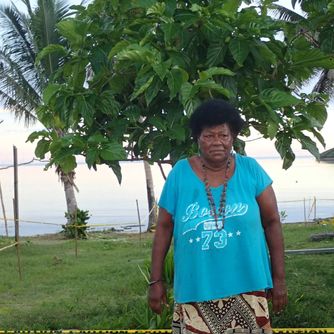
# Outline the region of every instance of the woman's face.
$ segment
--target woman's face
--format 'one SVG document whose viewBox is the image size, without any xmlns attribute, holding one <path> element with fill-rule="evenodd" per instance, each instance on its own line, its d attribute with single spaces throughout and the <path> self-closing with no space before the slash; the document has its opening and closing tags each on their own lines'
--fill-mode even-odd
<svg viewBox="0 0 334 334">
<path fill-rule="evenodd" d="M 224 162 L 228 157 L 232 149 L 234 137 L 227 123 L 203 129 L 198 139 L 198 143 L 201 154 L 203 158 L 209 162 L 217 163 L 218 162 Z"/>
</svg>

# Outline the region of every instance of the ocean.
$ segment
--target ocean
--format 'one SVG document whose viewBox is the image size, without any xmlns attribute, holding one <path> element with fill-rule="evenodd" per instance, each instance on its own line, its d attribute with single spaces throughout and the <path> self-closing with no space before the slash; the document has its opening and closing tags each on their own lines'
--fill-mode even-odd
<svg viewBox="0 0 334 334">
<path fill-rule="evenodd" d="M 84 164 L 79 164 L 76 170 L 76 177 L 75 182 L 80 191 L 76 195 L 79 208 L 83 210 L 88 210 L 90 215 L 89 225 L 96 226 L 91 228 L 97 230 L 108 229 L 112 227 L 120 231 L 139 232 L 139 226 L 138 211 L 142 230 L 146 230 L 148 219 L 147 199 L 144 166 L 142 162 L 123 162 L 122 166 L 123 180 L 120 186 L 112 170 L 105 166 L 99 166 L 97 171 L 91 170 Z M 334 217 L 334 164 L 315 161 L 313 157 L 298 157 L 292 167 L 286 171 L 282 169 L 282 161 L 278 158 L 256 158 L 272 179 L 283 223 L 311 221 L 316 218 Z M 64 215 L 66 208 L 65 196 L 62 186 L 53 168 L 45 172 L 43 164 L 33 164 L 18 166 L 18 185 L 20 232 L 21 236 L 28 236 L 60 232 L 62 229 L 61 225 L 67 223 Z M 13 218 L 14 176 L 13 168 L 1 169 L 5 166 L 0 166 L 0 180 L 8 224 L 9 236 L 14 234 Z M 160 195 L 164 182 L 159 167 L 153 164 L 152 169 L 156 199 Z M 0 236 L 6 233 L 2 210 L 0 205 Z M 165 166 L 165 172 L 167 175 L 171 167 Z"/>
</svg>

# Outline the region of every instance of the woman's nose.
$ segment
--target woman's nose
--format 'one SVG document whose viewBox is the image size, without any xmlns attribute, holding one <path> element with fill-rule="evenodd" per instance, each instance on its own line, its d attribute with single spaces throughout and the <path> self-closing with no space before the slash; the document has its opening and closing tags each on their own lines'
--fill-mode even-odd
<svg viewBox="0 0 334 334">
<path fill-rule="evenodd" d="M 219 144 L 219 145 L 223 143 L 223 139 L 222 137 L 218 135 L 214 135 L 213 138 L 213 144 Z"/>
</svg>

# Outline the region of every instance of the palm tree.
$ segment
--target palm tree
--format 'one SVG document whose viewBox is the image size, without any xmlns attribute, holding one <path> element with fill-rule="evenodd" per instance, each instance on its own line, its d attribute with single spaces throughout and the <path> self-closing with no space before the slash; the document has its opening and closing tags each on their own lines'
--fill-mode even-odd
<svg viewBox="0 0 334 334">
<path fill-rule="evenodd" d="M 0 99 L 4 107 L 12 111 L 17 119 L 24 119 L 25 124 L 28 126 L 38 120 L 37 113 L 37 109 L 42 103 L 42 93 L 47 84 L 50 79 L 54 75 L 55 71 L 61 63 L 61 59 L 54 54 L 46 56 L 37 66 L 36 62 L 37 54 L 46 46 L 52 44 L 62 44 L 62 41 L 57 32 L 56 24 L 67 16 L 71 15 L 71 11 L 68 4 L 61 0 L 38 0 L 36 8 L 32 8 L 29 0 L 20 0 L 26 7 L 27 13 L 21 12 L 13 2 L 8 6 L 0 6 L 0 22 L 1 36 L 0 61 Z M 74 189 L 75 189 L 74 178 L 75 172 L 65 173 L 58 167 L 57 171 L 64 186 L 68 216 L 72 218 L 77 209 L 77 204 Z"/>
<path fill-rule="evenodd" d="M 280 20 L 291 23 L 294 28 L 289 31 L 292 32 L 291 40 L 297 40 L 300 36 L 310 41 L 315 48 L 319 48 L 324 52 L 334 54 L 334 46 L 333 42 L 334 38 L 334 31 L 332 27 L 332 23 L 334 18 L 334 3 L 327 0 L 292 0 L 293 9 L 296 9 L 296 5 L 300 5 L 302 12 L 298 12 L 277 4 L 272 4 L 273 12 L 276 17 Z M 320 69 L 314 75 L 317 79 L 311 91 L 319 93 L 325 93 L 334 98 L 334 69 Z"/>
</svg>

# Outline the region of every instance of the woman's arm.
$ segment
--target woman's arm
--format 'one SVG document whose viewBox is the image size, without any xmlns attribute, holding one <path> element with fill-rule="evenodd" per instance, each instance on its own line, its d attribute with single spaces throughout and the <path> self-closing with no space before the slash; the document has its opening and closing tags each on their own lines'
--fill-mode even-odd
<svg viewBox="0 0 334 334">
<path fill-rule="evenodd" d="M 152 252 L 151 275 L 151 279 L 152 285 L 149 286 L 149 290 L 148 299 L 150 308 L 156 313 L 160 314 L 162 311 L 162 306 L 167 304 L 165 287 L 162 281 L 163 270 L 165 257 L 168 251 L 170 246 L 173 233 L 173 225 L 172 216 L 164 209 L 160 207 L 159 212 L 157 226 L 154 238 Z"/>
<path fill-rule="evenodd" d="M 262 223 L 265 233 L 266 239 L 270 254 L 273 280 L 273 288 L 271 292 L 273 307 L 273 312 L 280 313 L 287 304 L 287 291 L 285 279 L 284 252 L 284 246 L 282 230 L 278 211 L 276 198 L 272 186 L 269 186 L 256 198 L 260 208 Z"/>
</svg>

